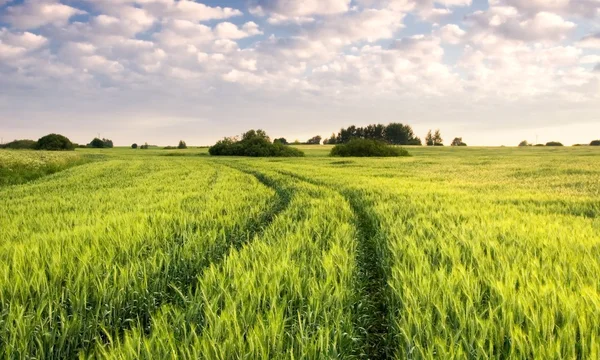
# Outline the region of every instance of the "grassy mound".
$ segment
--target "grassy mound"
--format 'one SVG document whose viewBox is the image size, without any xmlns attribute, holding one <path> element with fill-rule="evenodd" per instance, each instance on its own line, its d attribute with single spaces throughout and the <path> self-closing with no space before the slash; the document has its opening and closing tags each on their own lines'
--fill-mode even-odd
<svg viewBox="0 0 600 360">
<path fill-rule="evenodd" d="M 345 144 L 339 144 L 333 147 L 330 154 L 331 156 L 350 157 L 387 157 L 410 156 L 407 150 L 391 146 L 383 142 L 366 139 L 354 139 Z"/>
</svg>

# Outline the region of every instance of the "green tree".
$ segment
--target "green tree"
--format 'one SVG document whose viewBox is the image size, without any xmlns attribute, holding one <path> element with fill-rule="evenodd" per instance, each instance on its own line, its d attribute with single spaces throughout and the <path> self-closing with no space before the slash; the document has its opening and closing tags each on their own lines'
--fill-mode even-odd
<svg viewBox="0 0 600 360">
<path fill-rule="evenodd" d="M 181 140 L 180 141 L 177 147 L 179 149 L 187 149 L 187 145 L 186 145 L 185 141 Z"/>
<path fill-rule="evenodd" d="M 551 146 L 558 147 L 556 146 L 560 147 L 565 146 L 562 143 L 554 141 L 553 141 L 546 143 L 546 146 Z"/>
<path fill-rule="evenodd" d="M 321 143 L 321 141 L 322 137 L 318 135 L 313 137 L 307 141 L 307 144 L 311 144 L 316 145 Z"/>
<path fill-rule="evenodd" d="M 433 136 L 433 140 L 434 146 L 443 146 L 443 140 L 441 136 L 441 133 L 439 129 L 437 129 L 434 134 Z"/>
<path fill-rule="evenodd" d="M 104 141 L 98 138 L 94 138 L 89 144 L 89 147 L 96 148 L 104 148 Z"/>
<path fill-rule="evenodd" d="M 462 138 L 461 137 L 457 137 L 452 141 L 451 146 L 467 146 L 467 144 L 463 142 Z"/>
<path fill-rule="evenodd" d="M 137 149 L 138 147 L 137 143 L 133 143 L 131 146 L 132 149 Z"/>
<path fill-rule="evenodd" d="M 0 144 L 0 148 L 13 149 L 35 149 L 36 147 L 36 141 L 23 139 L 24 140 L 15 140 L 11 142 L 1 145 Z"/>
<path fill-rule="evenodd" d="M 527 140 L 524 140 L 520 142 L 518 146 L 520 147 L 524 147 L 531 146 L 531 144 L 529 144 Z"/>
<path fill-rule="evenodd" d="M 434 138 L 432 132 L 432 130 L 429 130 L 425 138 L 427 147 L 428 146 L 433 146 L 434 144 Z"/>
<path fill-rule="evenodd" d="M 74 150 L 74 146 L 72 142 L 66 137 L 62 135 L 53 133 L 45 136 L 37 140 L 36 149 L 41 150 L 50 150 L 54 151 L 63 150 Z"/>
<path fill-rule="evenodd" d="M 600 140 L 595 140 L 591 142 L 590 145 L 591 146 L 600 146 Z"/>
<path fill-rule="evenodd" d="M 278 138 L 274 139 L 274 143 L 278 142 L 284 145 L 287 145 L 288 143 L 286 139 L 282 137 L 283 138 Z"/>
</svg>

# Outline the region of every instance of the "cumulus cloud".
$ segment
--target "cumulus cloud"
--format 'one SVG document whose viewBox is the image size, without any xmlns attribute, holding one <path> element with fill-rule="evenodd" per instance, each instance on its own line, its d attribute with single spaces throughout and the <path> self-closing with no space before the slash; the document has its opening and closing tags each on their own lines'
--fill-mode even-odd
<svg viewBox="0 0 600 360">
<path fill-rule="evenodd" d="M 48 24 L 59 25 L 65 25 L 71 17 L 78 14 L 85 14 L 85 12 L 79 9 L 57 2 L 49 0 L 25 0 L 24 4 L 9 6 L 3 10 L 4 14 L 0 19 L 10 24 L 14 27 L 20 29 L 35 29 Z"/>
<path fill-rule="evenodd" d="M 303 1 L 283 0 L 252 0 L 250 3 L 250 11 L 254 14 L 263 16 L 266 15 L 277 15 L 281 17 L 301 17 L 315 15 L 325 15 L 342 13 L 348 11 L 350 7 L 351 0 L 307 0 Z"/>
<path fill-rule="evenodd" d="M 590 35 L 585 37 L 578 42 L 577 45 L 584 48 L 600 49 L 600 33 L 592 35 Z"/>
<path fill-rule="evenodd" d="M 600 98 L 600 37 L 595 19 L 600 0 L 489 0 L 489 8 L 478 11 L 471 0 L 251 0 L 232 7 L 212 6 L 189 0 L 28 0 L 21 2 L 0 0 L 2 22 L 6 27 L 0 29 L 0 89 L 21 99 L 49 99 L 78 97 L 85 104 L 84 93 L 95 99 L 93 103 L 122 104 L 122 108 L 142 109 L 150 97 L 157 106 L 156 110 L 169 112 L 165 118 L 176 123 L 171 113 L 185 109 L 212 108 L 216 117 L 224 111 L 221 105 L 239 99 L 262 110 L 264 102 L 285 104 L 289 108 L 302 101 L 314 104 L 314 112 L 324 112 L 337 104 L 344 104 L 343 109 L 384 102 L 389 110 L 404 100 L 411 107 L 421 103 L 424 109 L 444 108 L 442 104 L 465 107 L 491 103 L 521 104 L 535 102 L 560 105 L 564 108 L 584 104 L 597 111 Z M 160 108 L 165 99 L 177 99 L 178 106 Z M 0 106 L 0 116 L 7 118 L 8 111 Z M 466 16 L 452 15 L 459 7 Z"/>
</svg>

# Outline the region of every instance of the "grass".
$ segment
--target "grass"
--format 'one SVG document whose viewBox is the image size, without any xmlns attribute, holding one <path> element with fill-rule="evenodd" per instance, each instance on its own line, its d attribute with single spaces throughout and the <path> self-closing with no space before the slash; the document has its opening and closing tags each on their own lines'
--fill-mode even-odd
<svg viewBox="0 0 600 360">
<path fill-rule="evenodd" d="M 70 152 L 66 153 L 24 150 L 0 150 L 0 187 L 4 186 L 20 184 L 79 165 L 89 162 L 93 160 L 93 156 L 83 156 L 79 153 Z"/>
<path fill-rule="evenodd" d="M 432 359 L 495 358 L 583 359 L 600 357 L 600 219 L 600 153 L 595 148 L 409 148 L 412 158 L 328 158 L 329 146 L 302 146 L 307 158 L 280 159 L 212 158 L 202 149 L 177 150 L 172 156 L 169 150 L 79 149 L 73 153 L 57 153 L 57 162 L 70 163 L 72 156 L 99 160 L 16 186 L 4 185 L 0 195 L 0 358 L 209 358 L 363 358 Z M 30 152 L 7 152 L 24 156 Z"/>
</svg>

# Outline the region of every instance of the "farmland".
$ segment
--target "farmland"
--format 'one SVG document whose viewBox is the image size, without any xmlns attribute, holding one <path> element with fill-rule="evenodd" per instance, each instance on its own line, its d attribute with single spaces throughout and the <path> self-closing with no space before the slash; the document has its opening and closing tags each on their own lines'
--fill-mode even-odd
<svg viewBox="0 0 600 360">
<path fill-rule="evenodd" d="M 454 359 L 475 358 L 600 359 L 600 152 L 593 148 L 409 148 L 411 158 L 330 158 L 326 146 L 301 146 L 306 158 L 278 159 L 219 158 L 208 156 L 206 149 L 173 150 L 79 149 L 73 153 L 0 151 L 0 166 L 22 174 L 8 179 L 8 170 L 0 176 L 0 358 L 181 358 L 231 359 L 235 358 Z M 62 164 L 53 171 L 38 172 L 49 163 Z"/>
</svg>

